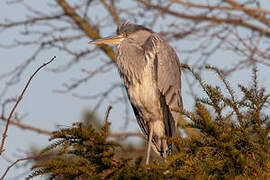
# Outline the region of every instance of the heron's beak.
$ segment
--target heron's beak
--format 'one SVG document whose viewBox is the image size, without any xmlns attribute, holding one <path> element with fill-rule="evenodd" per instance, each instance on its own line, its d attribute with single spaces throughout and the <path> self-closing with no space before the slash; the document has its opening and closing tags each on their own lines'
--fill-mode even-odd
<svg viewBox="0 0 270 180">
<path fill-rule="evenodd" d="M 116 36 L 112 36 L 104 38 L 99 39 L 92 41 L 88 42 L 88 44 L 120 44 L 123 39 L 124 41 L 124 37 L 122 35 L 118 35 Z"/>
</svg>

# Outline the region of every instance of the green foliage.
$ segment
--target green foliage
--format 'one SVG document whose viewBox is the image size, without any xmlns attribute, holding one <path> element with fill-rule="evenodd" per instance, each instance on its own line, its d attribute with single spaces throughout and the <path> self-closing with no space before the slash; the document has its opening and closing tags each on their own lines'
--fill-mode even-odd
<svg viewBox="0 0 270 180">
<path fill-rule="evenodd" d="M 269 130 L 269 117 L 264 114 L 263 109 L 268 104 L 269 95 L 266 95 L 264 87 L 259 90 L 257 80 L 257 70 L 253 69 L 253 76 L 252 85 L 249 89 L 239 84 L 239 87 L 243 95 L 241 98 L 236 98 L 232 89 L 219 71 L 215 68 L 211 67 L 206 68 L 215 71 L 226 87 L 225 91 L 222 92 L 220 87 L 213 87 L 209 84 L 205 84 L 196 73 L 186 66 L 193 74 L 199 82 L 208 98 L 198 98 L 196 102 L 194 112 L 189 112 L 183 111 L 183 114 L 187 116 L 192 122 L 191 126 L 200 130 L 200 136 L 196 137 L 192 137 L 187 140 L 175 140 L 181 150 L 173 159 L 173 163 L 179 161 L 181 165 L 177 171 L 180 173 L 186 174 L 186 178 L 193 179 L 199 178 L 204 179 L 245 179 L 250 178 L 265 179 L 269 178 L 269 140 L 268 136 Z M 226 90 L 228 95 L 225 96 Z"/>
<path fill-rule="evenodd" d="M 35 164 L 32 168 L 37 170 L 28 178 L 43 174 L 52 173 L 51 178 L 54 179 L 61 178 L 66 179 L 70 179 L 78 177 L 85 179 L 90 178 L 95 178 L 99 177 L 102 172 L 106 170 L 110 170 L 112 168 L 118 168 L 118 165 L 114 158 L 114 149 L 120 145 L 116 144 L 118 143 L 106 141 L 107 137 L 108 128 L 109 124 L 107 124 L 99 131 L 95 131 L 91 125 L 86 126 L 81 123 L 77 123 L 70 128 L 64 129 L 54 132 L 50 140 L 56 140 L 51 145 L 44 149 L 41 153 L 43 154 L 48 152 L 52 150 L 57 150 L 57 153 L 48 159 L 39 162 Z"/>
<path fill-rule="evenodd" d="M 164 176 L 163 173 L 156 168 L 160 165 L 157 162 L 153 169 L 147 168 L 142 163 L 142 157 L 138 157 L 135 161 L 131 161 L 131 159 L 124 158 L 118 159 L 115 158 L 115 148 L 121 146 L 115 142 L 107 141 L 109 123 L 108 123 L 98 131 L 93 128 L 92 125 L 86 125 L 82 123 L 73 124 L 73 127 L 56 131 L 50 140 L 54 140 L 56 141 L 43 150 L 41 155 L 53 150 L 55 151 L 52 156 L 47 159 L 44 159 L 36 163 L 32 168 L 35 171 L 27 178 L 29 179 L 40 175 L 49 174 L 48 179 L 148 179 L 152 177 L 158 178 Z"/>
<path fill-rule="evenodd" d="M 191 69 L 187 66 L 182 66 L 191 72 L 198 81 L 206 95 L 204 98 L 197 98 L 193 112 L 189 112 L 181 110 L 182 114 L 192 122 L 187 126 L 198 129 L 200 135 L 187 138 L 182 138 L 176 137 L 171 139 L 177 146 L 180 151 L 167 158 L 166 164 L 155 159 L 149 166 L 144 165 L 143 157 L 136 157 L 135 160 L 116 156 L 117 150 L 119 146 L 116 142 L 107 141 L 109 123 L 107 123 L 100 131 L 96 130 L 89 124 L 76 124 L 71 128 L 56 131 L 51 139 L 55 142 L 41 152 L 45 153 L 52 150 L 57 150 L 57 153 L 48 159 L 40 161 L 33 166 L 34 171 L 29 178 L 44 174 L 49 174 L 49 178 L 54 179 L 162 179 L 266 179 L 270 178 L 270 162 L 269 151 L 270 147 L 268 135 L 270 128 L 269 118 L 265 113 L 265 108 L 268 103 L 269 95 L 265 95 L 265 88 L 258 88 L 257 75 L 257 70 L 253 69 L 253 77 L 252 84 L 249 88 L 239 85 L 242 95 L 236 97 L 234 92 L 220 72 L 216 68 L 206 67 L 215 72 L 223 83 L 225 88 L 223 91 L 220 87 L 214 87 L 203 82 L 199 76 Z"/>
</svg>

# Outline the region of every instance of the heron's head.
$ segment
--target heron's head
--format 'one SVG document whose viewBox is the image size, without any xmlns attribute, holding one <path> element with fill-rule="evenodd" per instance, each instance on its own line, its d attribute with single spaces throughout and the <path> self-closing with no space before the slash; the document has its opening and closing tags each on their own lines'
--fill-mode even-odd
<svg viewBox="0 0 270 180">
<path fill-rule="evenodd" d="M 88 42 L 90 43 L 88 44 L 120 44 L 125 41 L 127 41 L 139 44 L 144 44 L 147 39 L 153 32 L 149 29 L 143 26 L 134 24 L 125 23 L 118 27 L 117 32 L 116 30 L 117 35 L 103 38 Z"/>
</svg>

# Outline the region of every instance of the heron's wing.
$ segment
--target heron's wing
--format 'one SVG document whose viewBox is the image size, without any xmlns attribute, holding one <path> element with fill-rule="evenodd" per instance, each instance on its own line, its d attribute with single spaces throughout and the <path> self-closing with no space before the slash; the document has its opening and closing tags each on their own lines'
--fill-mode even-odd
<svg viewBox="0 0 270 180">
<path fill-rule="evenodd" d="M 127 86 L 125 85 L 126 90 L 127 94 L 127 95 L 129 99 L 135 115 L 140 128 L 144 137 L 147 138 L 149 135 L 149 128 L 146 122 L 143 118 L 143 116 L 140 110 L 132 101 L 129 94 Z"/>
<path fill-rule="evenodd" d="M 182 107 L 181 88 L 181 80 L 180 63 L 178 58 L 175 52 L 172 47 L 167 44 L 158 34 L 153 34 L 148 40 L 145 45 L 146 54 L 148 53 L 150 58 L 148 59 L 153 61 L 156 84 L 161 94 L 161 105 L 163 109 L 164 120 L 166 135 L 168 136 L 172 136 L 175 134 L 175 130 L 177 122 L 179 115 L 179 113 L 174 112 L 170 109 L 179 109 Z"/>
<path fill-rule="evenodd" d="M 147 138 L 149 135 L 149 129 L 148 125 L 147 125 L 145 120 L 144 120 L 142 115 L 141 114 L 141 113 L 137 107 L 132 103 L 131 102 L 132 107 L 138 123 L 140 128 L 141 128 L 141 129 L 143 133 L 142 133 L 145 138 Z"/>
</svg>

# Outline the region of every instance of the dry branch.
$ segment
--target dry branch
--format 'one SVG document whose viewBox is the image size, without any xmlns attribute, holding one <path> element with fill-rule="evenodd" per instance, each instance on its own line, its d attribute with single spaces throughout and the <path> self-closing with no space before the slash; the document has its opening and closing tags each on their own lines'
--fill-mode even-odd
<svg viewBox="0 0 270 180">
<path fill-rule="evenodd" d="M 28 125 L 18 122 L 14 121 L 15 120 L 10 120 L 9 124 L 13 125 L 20 128 L 24 130 L 28 130 L 39 133 L 40 134 L 48 135 L 52 135 L 52 132 L 47 130 L 35 127 Z M 4 120 L 2 121 L 7 121 L 7 118 L 3 117 L 0 116 L 0 119 Z"/>
<path fill-rule="evenodd" d="M 23 161 L 36 158 L 37 157 L 28 157 L 24 158 L 18 159 L 9 166 L 7 168 L 4 173 L 1 177 L 0 180 L 4 180 L 5 177 L 10 169 L 14 166 L 21 161 Z"/>
<path fill-rule="evenodd" d="M 17 122 L 10 120 L 9 124 L 13 125 L 20 128 L 24 130 L 27 130 L 35 132 L 46 135 L 52 135 L 53 133 L 54 132 L 43 129 L 32 126 Z M 126 137 L 133 136 L 142 137 L 144 136 L 140 133 L 132 132 L 120 132 L 118 133 L 109 133 L 108 136 L 111 137 L 117 137 L 115 138 L 122 137 Z M 2 121 L 7 121 L 7 119 L 3 117 L 0 116 L 0 119 L 4 120 Z M 107 112 L 105 118 L 106 121 L 107 116 Z"/>
<path fill-rule="evenodd" d="M 38 17 L 32 18 L 22 21 L 15 22 L 4 24 L 5 23 L 0 23 L 0 28 L 7 28 L 23 25 L 31 24 L 41 21 L 45 21 L 57 19 L 65 15 L 66 14 L 60 14 L 58 15 L 50 16 L 42 17 Z"/>
<path fill-rule="evenodd" d="M 5 140 L 7 136 L 7 133 L 11 118 L 16 108 L 21 100 L 22 100 L 23 96 L 27 89 L 30 84 L 31 81 L 36 74 L 44 67 L 51 63 L 56 57 L 55 55 L 51 60 L 46 63 L 45 63 L 38 68 L 32 75 L 29 79 L 27 83 L 22 92 L 17 101 L 13 107 L 10 114 L 9 113 L 9 117 L 7 119 L 5 128 L 4 132 L 2 136 L 2 140 L 0 150 L 0 155 L 2 154 L 4 150 L 4 146 Z"/>
<path fill-rule="evenodd" d="M 64 0 L 56 0 L 56 1 L 62 8 L 67 15 L 68 16 L 77 24 L 82 31 L 84 31 L 87 36 L 94 40 L 97 39 L 101 38 L 97 32 L 95 31 L 94 27 L 89 24 L 86 20 L 79 16 L 71 6 Z M 110 47 L 107 45 L 101 45 L 99 46 L 112 61 L 115 62 L 115 57 L 114 52 L 111 47 Z"/>
<path fill-rule="evenodd" d="M 250 16 L 251 16 L 255 19 L 256 19 L 267 26 L 270 27 L 270 23 L 269 19 L 268 19 L 261 15 L 257 12 L 251 9 L 243 9 L 244 12 Z M 226 2 L 230 4 L 235 8 L 241 8 L 242 6 L 242 5 L 236 2 L 237 1 L 229 0 L 223 0 Z"/>
<path fill-rule="evenodd" d="M 114 5 L 114 1 L 112 0 L 111 0 L 111 4 L 109 4 L 105 1 L 107 0 L 101 0 L 102 3 L 107 9 L 111 15 L 115 23 L 116 23 L 119 27 L 122 23 L 119 17 L 118 16 L 116 9 Z"/>
<path fill-rule="evenodd" d="M 10 169 L 18 163 L 22 161 L 24 161 L 34 159 L 32 160 L 37 159 L 44 157 L 45 156 L 49 156 L 46 154 L 37 154 L 39 155 L 35 155 L 23 158 L 18 159 L 11 164 L 11 165 L 7 167 L 4 173 L 1 177 L 0 180 L 4 180 L 5 177 Z"/>
<path fill-rule="evenodd" d="M 198 4 L 181 0 L 172 0 L 172 2 L 178 3 L 186 6 L 189 7 L 199 8 L 204 9 L 208 9 L 212 10 L 217 9 L 223 10 L 238 11 L 252 11 L 258 13 L 270 14 L 270 11 L 265 9 L 259 8 L 251 8 L 240 6 L 228 7 L 230 6 L 220 6 L 222 5 L 214 6 L 210 5 Z"/>
<path fill-rule="evenodd" d="M 257 26 L 253 24 L 245 22 L 243 19 L 239 18 L 236 18 L 238 19 L 228 17 L 224 18 L 210 17 L 203 14 L 201 15 L 191 15 L 170 10 L 169 8 L 165 8 L 159 5 L 157 5 L 153 4 L 148 1 L 142 0 L 136 0 L 141 3 L 148 8 L 157 10 L 165 14 L 168 14 L 177 17 L 181 18 L 198 22 L 204 22 L 202 21 L 210 22 L 218 24 L 227 23 L 236 26 L 240 26 L 257 32 L 262 35 L 264 35 L 268 37 L 270 37 L 270 32 L 266 29 L 259 26 Z"/>
</svg>

